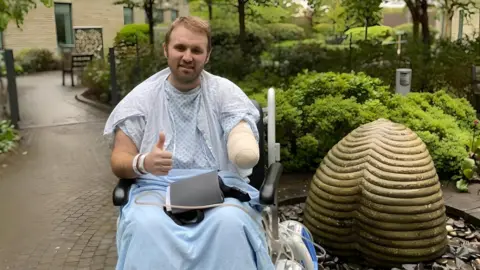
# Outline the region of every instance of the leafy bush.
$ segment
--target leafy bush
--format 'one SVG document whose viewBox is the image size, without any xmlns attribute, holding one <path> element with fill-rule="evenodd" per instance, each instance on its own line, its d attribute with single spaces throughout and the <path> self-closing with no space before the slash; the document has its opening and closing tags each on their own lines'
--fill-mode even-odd
<svg viewBox="0 0 480 270">
<path fill-rule="evenodd" d="M 110 66 L 108 61 L 104 59 L 95 59 L 88 64 L 82 73 L 81 77 L 82 85 L 87 87 L 89 93 L 94 95 L 96 98 L 105 102 L 109 100 L 110 78 Z"/>
<path fill-rule="evenodd" d="M 411 23 L 405 23 L 394 27 L 395 32 L 396 31 L 400 31 L 404 32 L 407 36 L 411 36 L 413 32 L 413 24 Z"/>
<path fill-rule="evenodd" d="M 276 41 L 295 40 L 300 40 L 305 38 L 305 33 L 304 29 L 294 24 L 280 23 L 275 23 L 273 24 L 266 24 L 265 26 Z"/>
<path fill-rule="evenodd" d="M 32 49 L 27 49 L 23 50 L 17 55 L 15 60 L 22 68 L 24 72 L 30 73 L 35 72 L 48 71 L 57 69 L 59 65 L 59 61 L 55 57 L 52 51 L 45 49 L 34 48 Z"/>
<path fill-rule="evenodd" d="M 475 111 L 465 99 L 454 98 L 443 89 L 434 93 L 412 93 L 406 96 L 395 95 L 391 93 L 389 87 L 376 78 L 372 78 L 362 73 L 351 74 L 318 73 L 313 72 L 297 75 L 286 90 L 277 89 L 276 100 L 277 104 L 276 115 L 277 140 L 281 145 L 282 162 L 285 166 L 287 171 L 315 171 L 322 159 L 335 144 L 350 132 L 361 125 L 382 118 L 389 119 L 395 122 L 405 125 L 414 131 L 425 143 L 432 157 L 438 173 L 442 180 L 460 176 L 461 163 L 466 156 L 467 152 L 465 147 L 471 138 L 471 125 L 476 116 Z M 266 97 L 266 91 L 261 94 L 255 93 L 249 96 L 264 101 Z"/>
<path fill-rule="evenodd" d="M 388 26 L 370 26 L 372 27 L 368 27 L 367 36 L 368 40 L 381 42 L 387 38 L 394 35 L 394 33 L 393 28 L 392 28 Z M 352 28 L 345 32 L 345 35 L 348 36 L 352 35 L 352 42 L 356 43 L 356 42 L 365 40 L 365 27 L 355 27 L 357 28 Z M 347 38 L 344 42 L 344 44 L 347 44 L 351 41 Z"/>
<path fill-rule="evenodd" d="M 121 53 L 117 54 L 116 58 L 117 78 L 117 84 L 120 89 L 121 96 L 124 96 L 140 83 L 157 72 L 167 67 L 167 61 L 163 54 L 163 51 L 156 50 L 155 47 L 148 44 L 143 44 L 138 47 L 138 54 L 136 47 L 132 46 L 121 47 L 118 48 Z"/>
<path fill-rule="evenodd" d="M 16 75 L 20 75 L 24 74 L 24 70 L 22 66 L 19 63 L 15 62 L 14 67 Z M 6 62 L 2 61 L 0 63 L 0 68 L 2 75 L 3 76 L 7 76 L 6 68 L 5 63 Z"/>
<path fill-rule="evenodd" d="M 307 70 L 321 72 L 331 71 L 336 72 L 342 72 L 349 71 L 349 53 L 348 46 L 341 46 L 325 45 L 323 41 L 313 42 L 289 42 L 287 43 L 282 43 L 271 48 L 267 58 L 269 64 L 264 68 L 278 70 L 279 75 L 287 79 L 300 73 L 304 70 Z"/>
<path fill-rule="evenodd" d="M 117 34 L 114 40 L 116 46 L 121 44 L 126 45 L 134 45 L 138 42 L 139 43 L 145 43 L 149 41 L 149 24 L 128 24 L 123 27 Z"/>
<path fill-rule="evenodd" d="M 20 137 L 18 133 L 14 128 L 10 121 L 5 120 L 1 120 L 3 121 L 0 121 L 0 153 L 5 153 L 9 151 L 14 148 L 16 143 L 20 138 Z"/>
<path fill-rule="evenodd" d="M 448 108 L 455 103 L 459 106 L 461 111 L 465 112 L 465 119 L 475 119 L 475 112 L 466 102 L 459 99 L 446 106 L 438 106 L 438 100 L 446 100 L 453 99 L 443 90 L 434 94 L 430 93 L 412 93 L 405 97 L 400 96 L 396 96 L 384 102 L 390 112 L 389 117 L 392 121 L 404 124 L 415 132 L 425 143 L 434 161 L 437 171 L 441 178 L 446 179 L 459 175 L 462 161 L 467 155 L 466 147 L 471 137 L 471 132 L 464 125 L 464 121 L 459 121 L 458 114 Z"/>
<path fill-rule="evenodd" d="M 363 103 L 370 99 L 378 99 L 382 100 L 389 97 L 390 91 L 389 86 L 384 86 L 382 81 L 378 79 L 370 77 L 362 73 L 355 74 L 345 73 L 339 74 L 331 72 L 325 73 L 308 72 L 300 74 L 293 80 L 288 92 L 291 98 L 292 105 L 297 106 L 302 106 L 309 105 L 314 102 L 317 98 L 329 96 L 338 96 L 344 98 L 354 97 L 358 103 Z"/>
<path fill-rule="evenodd" d="M 313 26 L 313 30 L 317 33 L 321 34 L 325 36 L 328 36 L 334 34 L 334 25 L 332 24 L 325 23 L 321 23 Z"/>
<path fill-rule="evenodd" d="M 219 20 L 212 21 L 212 43 L 213 49 L 209 63 L 206 65 L 206 69 L 218 75 L 227 77 L 233 80 L 238 80 L 257 69 L 260 64 L 260 56 L 267 48 L 273 39 L 272 35 L 265 28 L 253 23 L 246 23 L 246 32 L 245 47 L 246 51 L 242 52 L 238 42 L 239 34 L 239 30 L 238 23 L 231 20 L 227 21 Z"/>
</svg>

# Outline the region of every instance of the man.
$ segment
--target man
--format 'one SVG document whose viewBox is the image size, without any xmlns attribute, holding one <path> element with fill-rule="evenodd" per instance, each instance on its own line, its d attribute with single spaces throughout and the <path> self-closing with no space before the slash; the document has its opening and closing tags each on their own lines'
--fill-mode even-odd
<svg viewBox="0 0 480 270">
<path fill-rule="evenodd" d="M 243 269 L 274 269 L 269 255 L 264 233 L 259 225 L 259 212 L 253 207 L 258 199 L 258 192 L 244 181 L 258 160 L 258 132 L 255 124 L 259 117 L 258 111 L 243 92 L 229 80 L 211 74 L 203 70 L 211 52 L 211 33 L 207 22 L 195 17 L 181 17 L 174 21 L 165 36 L 164 51 L 169 67 L 152 76 L 132 90 L 116 107 L 106 123 L 105 135 L 115 137 L 111 159 L 112 171 L 118 178 L 137 179 L 130 192 L 130 200 L 120 211 L 117 234 L 118 263 L 116 269 Z M 165 191 L 170 183 L 206 170 L 219 170 L 222 177 L 229 185 L 234 185 L 248 192 L 253 200 L 249 203 L 241 203 L 237 200 L 229 198 L 225 199 L 225 204 L 233 204 L 242 208 L 227 206 L 214 208 L 206 211 L 204 220 L 198 224 L 183 226 L 177 225 L 163 210 Z"/>
</svg>

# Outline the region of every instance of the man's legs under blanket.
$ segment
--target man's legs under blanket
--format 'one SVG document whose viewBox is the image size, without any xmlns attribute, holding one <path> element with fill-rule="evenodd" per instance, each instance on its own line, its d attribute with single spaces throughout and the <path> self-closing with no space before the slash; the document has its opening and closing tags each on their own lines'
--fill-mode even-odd
<svg viewBox="0 0 480 270">
<path fill-rule="evenodd" d="M 226 198 L 224 203 L 238 205 L 248 210 L 257 219 L 257 223 L 253 220 L 251 215 L 236 207 L 231 206 L 217 207 L 206 211 L 204 220 L 200 224 L 179 226 L 163 210 L 160 206 L 146 205 L 143 203 L 152 203 L 161 204 L 165 201 L 160 197 L 150 194 L 132 192 L 131 200 L 123 209 L 119 220 L 117 236 L 118 259 L 117 270 L 143 269 L 166 269 L 170 270 L 181 269 L 223 269 L 236 269 L 240 270 L 261 269 L 274 269 L 274 265 L 270 259 L 264 233 L 260 226 L 260 214 L 246 203 L 240 203 L 237 199 Z M 151 191 L 160 194 L 165 197 L 164 193 L 160 191 Z M 134 201 L 141 196 L 138 201 L 139 205 Z"/>
</svg>

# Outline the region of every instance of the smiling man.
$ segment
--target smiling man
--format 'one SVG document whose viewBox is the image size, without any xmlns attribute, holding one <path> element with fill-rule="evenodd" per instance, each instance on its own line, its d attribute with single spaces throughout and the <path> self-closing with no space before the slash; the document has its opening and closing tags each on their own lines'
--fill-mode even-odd
<svg viewBox="0 0 480 270">
<path fill-rule="evenodd" d="M 129 196 L 129 202 L 120 208 L 117 235 L 118 260 L 117 269 L 163 269 L 167 270 L 184 269 L 274 269 L 268 250 L 264 233 L 259 226 L 260 216 L 258 209 L 258 191 L 248 184 L 248 176 L 258 160 L 258 131 L 255 124 L 259 119 L 259 112 L 240 88 L 227 79 L 209 73 L 203 69 L 209 59 L 212 48 L 210 27 L 206 21 L 195 17 L 181 17 L 174 21 L 166 34 L 163 49 L 168 62 L 168 68 L 158 72 L 137 86 L 114 108 L 106 124 L 104 134 L 114 140 L 111 161 L 112 172 L 119 178 L 132 179 L 133 184 Z M 205 210 L 204 220 L 196 224 L 179 225 L 164 212 L 166 190 L 170 183 L 209 171 L 217 171 L 227 185 L 234 186 L 249 193 L 252 201 L 243 203 L 233 198 L 225 198 L 225 205 Z"/>
</svg>

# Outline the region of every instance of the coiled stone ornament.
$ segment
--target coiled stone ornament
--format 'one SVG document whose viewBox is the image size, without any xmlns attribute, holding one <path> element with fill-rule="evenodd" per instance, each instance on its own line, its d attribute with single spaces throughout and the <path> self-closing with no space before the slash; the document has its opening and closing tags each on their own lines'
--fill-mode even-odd
<svg viewBox="0 0 480 270">
<path fill-rule="evenodd" d="M 305 224 L 312 233 L 316 241 L 334 255 L 347 257 L 360 256 L 371 264 L 380 266 L 427 261 L 441 256 L 446 250 L 448 242 L 447 236 L 445 207 L 440 183 L 431 157 L 423 141 L 412 131 L 404 126 L 385 119 L 380 119 L 359 127 L 345 137 L 331 149 L 321 163 L 311 182 L 305 208 Z"/>
</svg>

